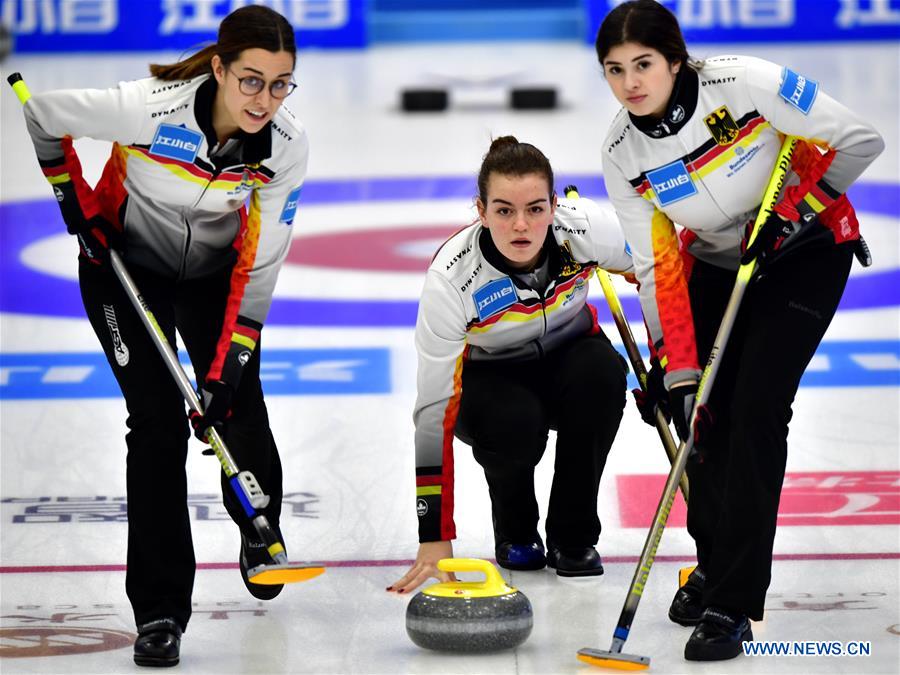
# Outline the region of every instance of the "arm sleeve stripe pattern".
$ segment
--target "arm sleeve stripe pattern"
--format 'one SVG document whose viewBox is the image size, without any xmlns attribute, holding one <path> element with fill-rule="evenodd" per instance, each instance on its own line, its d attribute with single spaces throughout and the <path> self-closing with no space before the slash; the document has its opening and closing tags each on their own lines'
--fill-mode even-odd
<svg viewBox="0 0 900 675">
<path fill-rule="evenodd" d="M 256 348 L 256 342 L 248 337 L 241 335 L 238 331 L 232 332 L 231 341 L 237 343 L 244 346 L 248 348 L 252 351 Z"/>
<path fill-rule="evenodd" d="M 232 271 L 231 282 L 225 313 L 222 332 L 216 348 L 216 354 L 207 375 L 207 379 L 221 379 L 225 360 L 236 332 L 238 314 L 244 294 L 244 289 L 249 281 L 249 271 L 253 266 L 260 235 L 260 198 L 258 192 L 254 191 L 251 197 L 250 216 L 244 209 L 240 209 L 242 225 L 235 240 L 235 247 L 240 253 Z"/>
<path fill-rule="evenodd" d="M 47 176 L 47 180 L 49 184 L 54 185 L 70 182 L 71 178 L 69 173 L 63 173 L 53 176 Z"/>
<path fill-rule="evenodd" d="M 653 216 L 651 228 L 655 262 L 653 271 L 656 288 L 655 301 L 664 338 L 664 342 L 660 362 L 665 361 L 667 372 L 685 369 L 698 369 L 693 321 L 686 279 L 674 225 L 665 214 L 656 211 Z"/>
<path fill-rule="evenodd" d="M 448 402 L 443 421 L 442 476 L 442 503 L 440 528 L 442 540 L 450 540 L 456 538 L 456 532 L 453 518 L 454 504 L 454 461 L 453 450 L 454 430 L 459 411 L 462 388 L 461 384 L 464 361 L 469 349 L 468 344 L 456 361 L 453 378 L 453 392 Z"/>
<path fill-rule="evenodd" d="M 52 166 L 41 164 L 41 169 L 43 174 L 52 185 L 56 182 L 62 182 L 58 179 L 64 177 L 64 180 L 69 180 L 68 166 L 64 162 L 65 157 L 62 157 L 60 162 L 57 163 Z"/>
<path fill-rule="evenodd" d="M 441 468 L 440 466 L 423 466 L 416 468 L 416 473 L 417 477 L 422 477 L 423 480 L 431 477 L 440 474 Z"/>
</svg>

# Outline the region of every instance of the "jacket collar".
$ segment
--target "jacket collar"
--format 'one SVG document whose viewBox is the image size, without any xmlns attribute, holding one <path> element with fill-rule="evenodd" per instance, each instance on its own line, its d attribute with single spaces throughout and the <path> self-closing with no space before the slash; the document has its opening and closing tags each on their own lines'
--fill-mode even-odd
<svg viewBox="0 0 900 675">
<path fill-rule="evenodd" d="M 479 237 L 479 246 L 486 261 L 499 271 L 510 276 L 514 281 L 518 283 L 517 275 L 523 272 L 510 266 L 505 256 L 496 248 L 488 228 L 482 226 L 482 230 Z M 549 257 L 550 264 L 549 269 L 551 281 L 557 276 L 560 268 L 560 256 L 557 243 L 552 233 L 552 224 L 547 230 L 547 234 L 543 246 L 541 257 L 538 262 L 538 266 Z"/>
<path fill-rule="evenodd" d="M 680 129 L 685 126 L 692 116 L 696 108 L 698 96 L 698 82 L 699 78 L 697 72 L 685 64 L 680 70 L 675 80 L 672 94 L 666 108 L 665 115 L 661 118 L 656 118 L 652 116 L 636 116 L 629 113 L 630 119 L 639 130 L 652 138 L 660 138 L 677 134 Z"/>
<path fill-rule="evenodd" d="M 241 163 L 248 164 L 257 164 L 270 157 L 272 153 L 272 124 L 271 119 L 258 133 L 250 134 L 240 130 L 232 137 L 241 141 L 238 151 Z M 213 114 L 212 110 L 218 85 L 214 77 L 210 74 L 206 81 L 201 84 L 195 95 L 195 118 L 201 130 L 205 136 L 210 149 L 214 148 L 219 142 L 213 126 L 212 118 Z"/>
</svg>

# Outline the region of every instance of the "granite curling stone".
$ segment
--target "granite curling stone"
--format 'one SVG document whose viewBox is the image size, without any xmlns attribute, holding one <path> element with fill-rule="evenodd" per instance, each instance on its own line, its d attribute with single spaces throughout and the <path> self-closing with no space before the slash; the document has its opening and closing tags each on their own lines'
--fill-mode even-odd
<svg viewBox="0 0 900 675">
<path fill-rule="evenodd" d="M 415 644 L 426 649 L 460 652 L 489 652 L 514 648 L 526 640 L 533 628 L 533 614 L 530 602 L 523 593 L 507 585 L 495 567 L 487 561 L 478 559 L 442 559 L 437 566 L 440 570 L 450 572 L 482 572 L 487 576 L 483 582 L 446 582 L 433 585 L 414 596 L 407 607 L 406 620 L 407 633 Z"/>
</svg>

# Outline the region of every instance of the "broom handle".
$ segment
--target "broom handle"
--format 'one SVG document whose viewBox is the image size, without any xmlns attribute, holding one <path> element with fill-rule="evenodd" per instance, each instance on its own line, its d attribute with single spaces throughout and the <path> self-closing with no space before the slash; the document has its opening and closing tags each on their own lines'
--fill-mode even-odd
<svg viewBox="0 0 900 675">
<path fill-rule="evenodd" d="M 636 569 L 615 631 L 610 652 L 620 653 L 627 637 L 660 543 L 675 497 L 678 483 L 685 470 L 688 458 L 694 446 L 693 432 L 698 409 L 708 402 L 715 378 L 747 286 L 756 266 L 756 259 L 740 266 L 730 298 L 722 319 L 710 354 L 699 383 L 689 427 L 691 431 L 687 440 L 681 442 L 677 452 Z M 754 241 L 762 225 L 771 213 L 789 168 L 794 147 L 797 141 L 796 137 L 789 136 L 784 139 L 772 174 L 763 197 L 748 244 Z"/>
</svg>

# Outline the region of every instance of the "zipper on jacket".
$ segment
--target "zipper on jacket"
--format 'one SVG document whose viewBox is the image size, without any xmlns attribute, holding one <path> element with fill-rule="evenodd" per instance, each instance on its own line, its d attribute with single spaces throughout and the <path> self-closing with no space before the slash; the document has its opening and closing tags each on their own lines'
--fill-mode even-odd
<svg viewBox="0 0 900 675">
<path fill-rule="evenodd" d="M 183 280 L 187 264 L 187 259 L 191 242 L 192 234 L 191 226 L 186 218 L 183 218 L 186 232 L 185 241 L 183 247 L 182 256 L 178 272 L 178 281 Z"/>
<path fill-rule="evenodd" d="M 543 329 L 540 337 L 546 336 L 548 327 L 548 322 L 546 312 L 546 296 L 545 294 L 547 290 L 555 285 L 555 280 L 553 280 L 544 291 L 539 291 L 538 293 L 541 301 L 543 324 Z"/>
<path fill-rule="evenodd" d="M 201 194 L 195 202 L 192 208 L 196 208 L 199 204 L 212 182 L 214 182 L 221 173 L 222 169 L 215 167 L 215 169 L 208 180 L 201 193 Z"/>
</svg>

